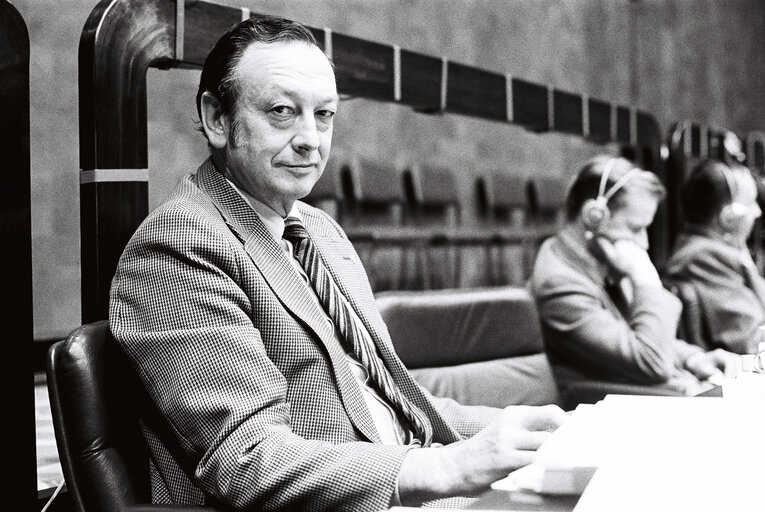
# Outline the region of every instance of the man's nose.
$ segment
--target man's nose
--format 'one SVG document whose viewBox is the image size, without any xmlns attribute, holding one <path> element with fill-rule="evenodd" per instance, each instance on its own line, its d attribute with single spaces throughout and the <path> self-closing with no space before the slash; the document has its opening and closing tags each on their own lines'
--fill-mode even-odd
<svg viewBox="0 0 765 512">
<path fill-rule="evenodd" d="M 315 118 L 312 114 L 301 116 L 299 121 L 297 124 L 297 131 L 292 141 L 293 146 L 296 151 L 303 152 L 309 152 L 315 150 L 319 147 L 319 136 Z"/>
</svg>

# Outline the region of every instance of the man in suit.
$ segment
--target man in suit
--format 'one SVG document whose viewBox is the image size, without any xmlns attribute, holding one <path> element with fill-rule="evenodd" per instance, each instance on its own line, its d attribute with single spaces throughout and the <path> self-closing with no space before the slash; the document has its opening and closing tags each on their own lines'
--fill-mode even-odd
<svg viewBox="0 0 765 512">
<path fill-rule="evenodd" d="M 150 398 L 142 426 L 150 449 L 153 500 L 166 503 L 209 503 L 250 510 L 380 510 L 396 504 L 414 504 L 479 493 L 496 480 L 531 461 L 535 450 L 566 417 L 557 406 L 494 408 L 462 406 L 451 400 L 433 397 L 418 385 L 397 357 L 357 255 L 341 228 L 326 214 L 301 202 L 321 175 L 328 157 L 338 99 L 333 68 L 305 27 L 281 18 L 258 16 L 236 26 L 220 39 L 207 57 L 201 76 L 196 105 L 212 156 L 183 180 L 171 196 L 141 224 L 121 257 L 111 290 L 110 323 L 112 334 L 134 364 Z"/>
<path fill-rule="evenodd" d="M 648 241 L 647 230 L 665 193 L 662 185 L 654 174 L 640 169 L 622 157 L 598 156 L 585 164 L 575 178 L 567 196 L 568 225 L 554 237 L 544 242 L 538 253 L 530 283 L 539 311 L 546 348 L 558 382 L 564 394 L 572 381 L 592 379 L 662 387 L 680 394 L 693 394 L 704 390 L 704 380 L 737 371 L 738 358 L 723 350 L 707 352 L 675 338 L 682 304 L 672 293 L 664 288 L 657 272 L 647 253 Z"/>
<path fill-rule="evenodd" d="M 674 283 L 689 283 L 695 291 L 701 316 L 704 339 L 698 341 L 709 347 L 718 347 L 742 354 L 756 353 L 759 343 L 765 341 L 765 332 L 761 328 L 765 323 L 765 283 L 750 254 L 747 243 L 756 219 L 761 215 L 758 199 L 757 184 L 748 168 L 736 164 L 730 165 L 718 160 L 705 160 L 694 167 L 684 184 L 682 202 L 685 225 L 677 240 L 666 268 L 667 281 Z"/>
</svg>

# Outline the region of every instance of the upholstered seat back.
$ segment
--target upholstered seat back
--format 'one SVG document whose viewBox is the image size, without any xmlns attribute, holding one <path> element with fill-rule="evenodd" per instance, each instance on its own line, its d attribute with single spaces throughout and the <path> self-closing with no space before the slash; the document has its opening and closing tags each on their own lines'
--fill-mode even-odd
<svg viewBox="0 0 765 512">
<path fill-rule="evenodd" d="M 148 454 L 137 420 L 135 405 L 138 401 L 134 379 L 117 345 L 111 338 L 107 321 L 102 321 L 82 326 L 73 332 L 67 339 L 54 344 L 50 349 L 47 365 L 47 379 L 57 444 L 68 492 L 80 510 L 91 511 L 120 510 L 122 506 L 150 502 Z"/>
<path fill-rule="evenodd" d="M 500 407 L 519 404 L 538 405 L 559 402 L 558 391 L 545 353 L 535 303 L 524 287 L 504 286 L 489 288 L 382 292 L 377 295 L 377 306 L 387 326 L 398 354 L 418 382 L 435 395 L 452 398 L 465 405 L 486 405 Z"/>
</svg>

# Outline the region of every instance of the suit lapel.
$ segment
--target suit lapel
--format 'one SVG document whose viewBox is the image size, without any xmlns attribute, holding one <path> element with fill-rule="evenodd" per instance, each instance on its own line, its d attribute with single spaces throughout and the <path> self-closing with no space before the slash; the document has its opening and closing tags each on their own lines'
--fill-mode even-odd
<svg viewBox="0 0 765 512">
<path fill-rule="evenodd" d="M 208 160 L 199 170 L 200 185 L 208 192 L 230 228 L 242 242 L 246 251 L 282 304 L 320 340 L 329 356 L 343 404 L 349 417 L 359 431 L 368 439 L 374 442 L 380 442 L 380 438 L 360 390 L 345 358 L 345 353 L 336 339 L 333 325 L 326 321 L 326 313 L 307 292 L 305 282 L 288 260 L 259 217 Z"/>
</svg>

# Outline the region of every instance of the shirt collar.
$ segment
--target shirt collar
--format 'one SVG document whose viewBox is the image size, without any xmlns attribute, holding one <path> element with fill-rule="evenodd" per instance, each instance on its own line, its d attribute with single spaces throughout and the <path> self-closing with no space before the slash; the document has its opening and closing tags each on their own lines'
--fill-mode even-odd
<svg viewBox="0 0 765 512">
<path fill-rule="evenodd" d="M 226 177 L 226 179 L 231 185 L 246 201 L 261 219 L 269 232 L 277 242 L 281 241 L 284 233 L 285 225 L 284 218 L 269 206 L 255 198 L 244 190 L 240 188 Z M 296 202 L 287 216 L 296 218 L 302 222 L 302 218 Z"/>
</svg>

